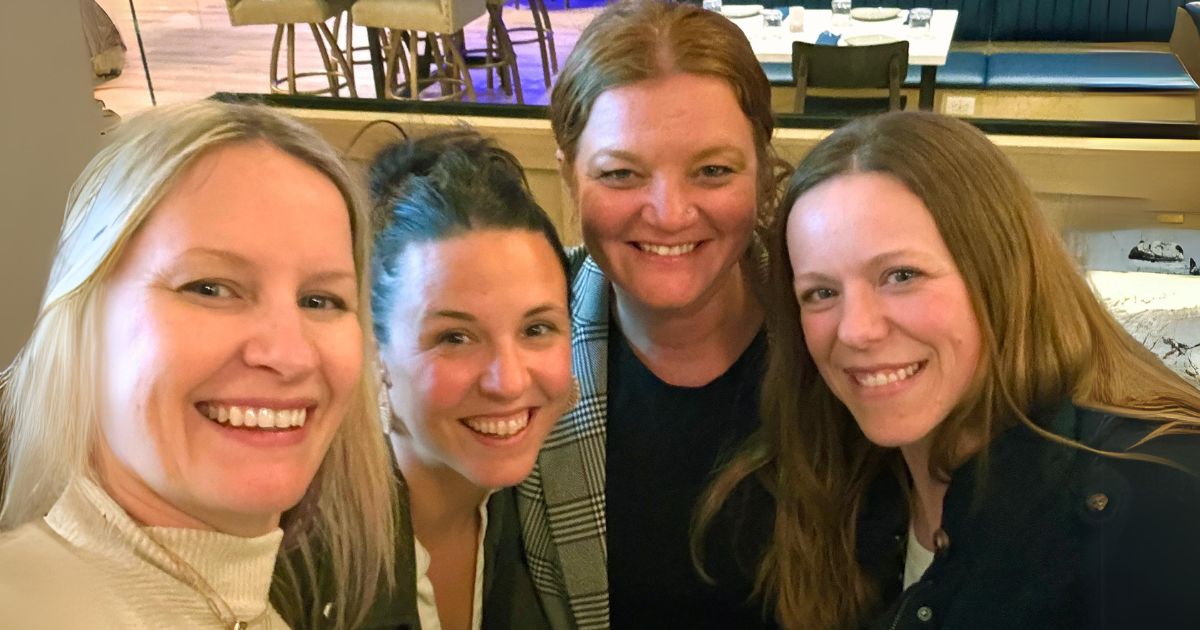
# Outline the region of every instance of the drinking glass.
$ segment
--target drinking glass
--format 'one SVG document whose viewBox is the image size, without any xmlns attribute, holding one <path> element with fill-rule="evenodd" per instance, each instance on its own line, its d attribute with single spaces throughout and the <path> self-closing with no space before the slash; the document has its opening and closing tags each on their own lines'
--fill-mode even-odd
<svg viewBox="0 0 1200 630">
<path fill-rule="evenodd" d="M 703 0 L 702 5 L 703 9 L 720 13 L 722 9 L 722 0 Z"/>
<path fill-rule="evenodd" d="M 845 26 L 850 24 L 850 15 L 852 4 L 851 0 L 832 0 L 831 7 L 832 11 L 831 24 L 835 26 Z"/>
<path fill-rule="evenodd" d="M 924 36 L 928 36 L 931 29 L 932 8 L 918 7 L 909 10 L 909 25 L 914 31 Z"/>
<path fill-rule="evenodd" d="M 764 32 L 765 36 L 776 38 L 781 36 L 783 21 L 783 15 L 781 10 L 777 9 L 764 9 L 762 12 Z"/>
<path fill-rule="evenodd" d="M 788 29 L 793 32 L 799 32 L 803 31 L 804 15 L 804 6 L 790 6 L 787 18 Z"/>
</svg>

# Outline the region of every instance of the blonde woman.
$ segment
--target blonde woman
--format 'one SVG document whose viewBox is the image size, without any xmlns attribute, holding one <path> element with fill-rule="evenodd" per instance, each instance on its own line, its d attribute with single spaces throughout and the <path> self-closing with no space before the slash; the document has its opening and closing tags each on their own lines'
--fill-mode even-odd
<svg viewBox="0 0 1200 630">
<path fill-rule="evenodd" d="M 331 149 L 311 131 L 263 108 L 208 101 L 153 111 L 127 123 L 83 172 L 72 193 L 36 329 L 12 365 L 3 396 L 5 485 L 0 520 L 0 604 L 6 626 L 29 628 L 284 628 L 307 619 L 282 617 L 268 599 L 280 546 L 329 549 L 328 567 L 344 586 L 324 612 L 337 626 L 353 627 L 392 576 L 393 501 L 388 460 L 363 359 L 370 332 L 366 276 L 368 231 L 349 177 Z M 277 585 L 283 600 L 296 596 L 295 578 L 313 568 L 289 565 Z"/>
<path fill-rule="evenodd" d="M 798 166 L 772 232 L 769 324 L 773 340 L 764 387 L 764 427 L 760 440 L 719 479 L 709 511 L 739 480 L 767 486 L 777 499 L 773 540 L 759 568 L 759 586 L 786 628 L 1195 628 L 1200 614 L 1195 591 L 1200 575 L 1200 395 L 1119 327 L 1091 292 L 1012 163 L 981 132 L 962 121 L 925 113 L 898 113 L 852 123 L 819 143 Z"/>
</svg>

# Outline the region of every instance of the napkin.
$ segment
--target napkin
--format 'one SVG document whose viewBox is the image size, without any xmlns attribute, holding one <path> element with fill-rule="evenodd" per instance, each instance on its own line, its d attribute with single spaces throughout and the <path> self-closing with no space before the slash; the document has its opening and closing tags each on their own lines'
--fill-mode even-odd
<svg viewBox="0 0 1200 630">
<path fill-rule="evenodd" d="M 837 46 L 842 36 L 827 30 L 819 34 L 814 44 L 820 45 Z"/>
</svg>

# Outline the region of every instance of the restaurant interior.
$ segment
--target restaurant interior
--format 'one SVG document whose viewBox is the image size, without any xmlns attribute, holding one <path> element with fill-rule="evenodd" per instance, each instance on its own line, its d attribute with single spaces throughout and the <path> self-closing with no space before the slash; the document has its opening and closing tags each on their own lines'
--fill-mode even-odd
<svg viewBox="0 0 1200 630">
<path fill-rule="evenodd" d="M 1023 171 L 1099 292 L 1122 323 L 1180 374 L 1200 387 L 1200 209 L 1200 2 L 1153 0 L 789 0 L 763 5 L 740 0 L 704 0 L 704 8 L 722 12 L 746 33 L 771 83 L 778 122 L 774 143 L 780 154 L 793 163 L 821 138 L 852 117 L 890 109 L 926 109 L 966 119 L 991 136 Z M 103 142 L 103 133 L 146 107 L 216 96 L 264 100 L 315 127 L 352 161 L 360 164 L 401 134 L 416 135 L 468 121 L 520 158 L 538 201 L 552 214 L 568 244 L 579 242 L 577 221 L 559 175 L 546 108 L 555 73 L 590 20 L 605 6 L 598 0 L 81 0 L 78 13 L 54 9 L 81 24 L 61 26 L 30 16 L 27 37 L 53 38 L 54 55 L 25 50 L 29 75 L 46 84 L 53 109 L 42 100 L 5 113 L 10 120 L 38 110 L 71 112 L 23 131 L 85 155 Z M 47 266 L 66 185 L 83 164 L 57 159 L 65 173 L 35 206 L 1 219 L 2 238 L 4 281 L 26 302 L 6 323 L 0 358 L 5 364 L 31 325 L 37 294 Z M 88 84 L 86 97 L 68 85 L 68 75 Z M 73 127 L 60 121 L 80 115 L 87 119 Z M 10 142 L 8 159 L 22 158 Z"/>
</svg>

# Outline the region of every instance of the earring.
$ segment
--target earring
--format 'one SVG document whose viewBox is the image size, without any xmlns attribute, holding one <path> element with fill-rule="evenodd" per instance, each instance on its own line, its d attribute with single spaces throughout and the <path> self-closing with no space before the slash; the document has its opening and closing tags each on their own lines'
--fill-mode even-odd
<svg viewBox="0 0 1200 630">
<path fill-rule="evenodd" d="M 566 411 L 569 411 L 575 408 L 580 401 L 581 397 L 581 390 L 579 381 L 576 377 L 572 376 L 572 388 L 567 402 Z"/>
<path fill-rule="evenodd" d="M 387 433 L 396 433 L 400 423 L 394 412 L 390 403 L 389 391 L 392 385 L 387 369 L 380 361 L 378 384 L 378 406 L 380 421 L 383 426 L 383 430 Z"/>
</svg>

